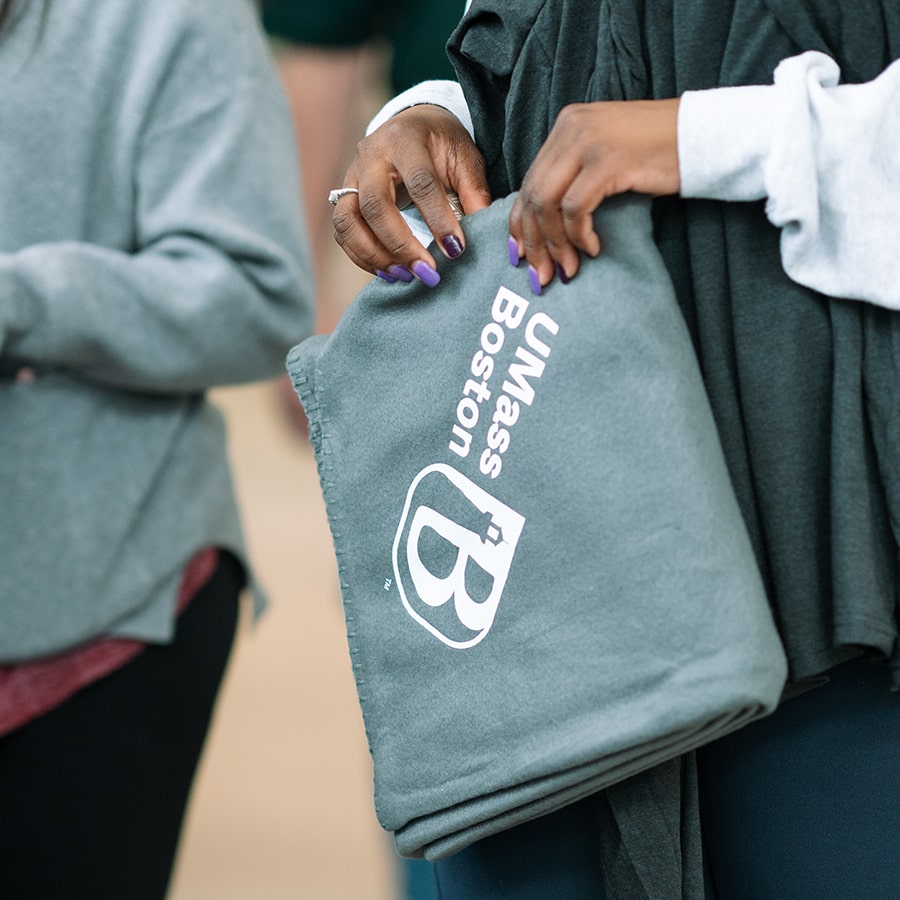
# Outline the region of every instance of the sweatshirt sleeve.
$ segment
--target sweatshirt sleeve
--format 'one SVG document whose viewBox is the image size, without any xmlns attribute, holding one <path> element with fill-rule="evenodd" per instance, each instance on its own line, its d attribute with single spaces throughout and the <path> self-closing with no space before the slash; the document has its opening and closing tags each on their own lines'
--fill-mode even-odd
<svg viewBox="0 0 900 900">
<path fill-rule="evenodd" d="M 443 107 L 455 115 L 474 139 L 474 130 L 470 113 L 460 85 L 456 82 L 448 80 L 431 80 L 414 85 L 391 99 L 383 106 L 370 122 L 365 133 L 370 134 L 392 117 L 405 109 L 418 105 L 429 104 Z"/>
<path fill-rule="evenodd" d="M 245 72 L 212 92 L 193 91 L 189 85 L 167 85 L 166 118 L 152 117 L 143 125 L 130 187 L 134 194 L 133 249 L 124 250 L 78 241 L 32 244 L 16 252 L 0 254 L 0 352 L 6 360 L 63 369 L 88 380 L 123 389 L 153 392 L 196 392 L 211 386 L 272 377 L 282 371 L 285 350 L 309 333 L 311 321 L 310 285 L 290 117 L 274 78 L 262 77 L 260 72 Z"/>
<path fill-rule="evenodd" d="M 772 224 L 781 229 L 781 251 L 783 268 L 794 281 L 832 296 L 868 301 L 892 309 L 900 309 L 900 214 L 900 62 L 894 63 L 876 79 L 864 84 L 841 84 L 838 65 L 822 53 L 810 52 L 783 61 L 776 69 L 773 85 L 726 88 L 686 93 L 681 98 L 678 129 L 679 161 L 683 196 L 739 201 L 767 198 L 765 211 Z"/>
</svg>

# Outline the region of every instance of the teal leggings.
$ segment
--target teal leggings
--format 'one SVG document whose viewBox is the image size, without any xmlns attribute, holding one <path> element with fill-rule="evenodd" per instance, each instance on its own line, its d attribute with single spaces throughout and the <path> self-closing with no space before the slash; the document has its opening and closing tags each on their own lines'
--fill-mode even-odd
<svg viewBox="0 0 900 900">
<path fill-rule="evenodd" d="M 704 748 L 698 755 L 702 828 L 706 852 L 707 897 L 712 900 L 887 900 L 900 897 L 900 697 L 889 692 L 886 671 L 859 659 L 834 669 L 828 684 L 786 702 L 776 713 Z M 604 898 L 603 875 L 596 848 L 600 836 L 592 798 L 480 842 L 435 865 L 440 900 L 587 900 Z"/>
<path fill-rule="evenodd" d="M 708 859 L 719 900 L 843 900 L 900 898 L 900 694 L 889 692 L 886 671 L 861 659 L 834 668 L 830 683 L 786 702 L 774 715 L 705 748 L 698 756 L 702 825 Z"/>
</svg>

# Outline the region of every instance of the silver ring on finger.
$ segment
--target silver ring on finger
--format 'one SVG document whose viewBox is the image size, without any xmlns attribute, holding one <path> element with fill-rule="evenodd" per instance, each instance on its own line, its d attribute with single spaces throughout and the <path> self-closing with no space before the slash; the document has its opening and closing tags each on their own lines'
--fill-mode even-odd
<svg viewBox="0 0 900 900">
<path fill-rule="evenodd" d="M 346 187 L 331 190 L 328 195 L 328 202 L 332 205 L 336 205 L 340 198 L 348 194 L 358 194 L 359 192 L 358 188 Z"/>
</svg>

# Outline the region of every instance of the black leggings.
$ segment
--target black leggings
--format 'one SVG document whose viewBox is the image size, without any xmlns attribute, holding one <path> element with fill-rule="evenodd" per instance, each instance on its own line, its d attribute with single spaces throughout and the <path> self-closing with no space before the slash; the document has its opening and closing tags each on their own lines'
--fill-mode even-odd
<svg viewBox="0 0 900 900">
<path fill-rule="evenodd" d="M 704 748 L 698 755 L 702 831 L 706 848 L 707 898 L 718 900 L 896 900 L 900 895 L 900 696 L 888 692 L 887 672 L 860 659 L 833 669 L 830 683 L 784 703 L 774 714 Z M 564 809 L 476 843 L 435 866 L 440 900 L 603 900 L 603 874 L 598 853 L 599 829 L 592 797 Z"/>
<path fill-rule="evenodd" d="M 188 796 L 236 629 L 239 597 L 246 578 L 238 561 L 222 552 L 216 572 L 179 618 L 174 642 L 165 646 L 149 646 L 125 666 L 79 692 L 61 706 L 0 740 L 0 898 L 13 900 L 162 900 L 167 890 Z"/>
</svg>

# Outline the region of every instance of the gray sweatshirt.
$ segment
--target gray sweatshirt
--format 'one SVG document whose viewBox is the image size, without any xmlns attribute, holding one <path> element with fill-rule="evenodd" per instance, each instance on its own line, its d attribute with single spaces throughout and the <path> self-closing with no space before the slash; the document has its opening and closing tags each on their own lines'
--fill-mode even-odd
<svg viewBox="0 0 900 900">
<path fill-rule="evenodd" d="M 226 456 L 222 418 L 203 398 L 207 387 L 278 375 L 287 349 L 310 332 L 311 321 L 309 278 L 290 118 L 249 0 L 115 0 L 30 0 L 0 35 L 0 198 L 0 662 L 31 658 L 107 634 L 164 642 L 171 636 L 175 595 L 184 565 L 198 549 L 211 544 L 244 553 Z M 36 381 L 15 379 L 22 366 L 36 370 Z"/>
</svg>

